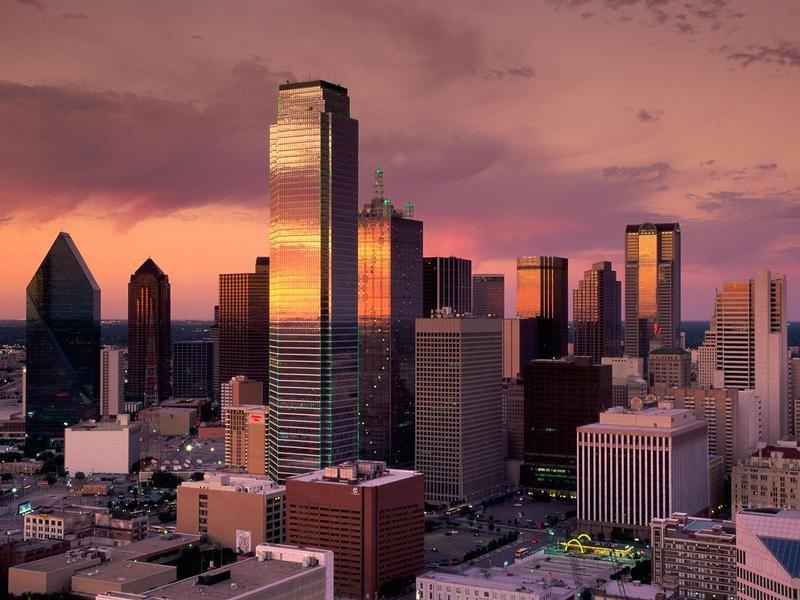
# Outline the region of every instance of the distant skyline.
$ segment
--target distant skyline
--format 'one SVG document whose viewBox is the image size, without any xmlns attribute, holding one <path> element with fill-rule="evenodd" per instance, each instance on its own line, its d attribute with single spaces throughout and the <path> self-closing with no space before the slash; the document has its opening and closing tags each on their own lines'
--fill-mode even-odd
<svg viewBox="0 0 800 600">
<path fill-rule="evenodd" d="M 219 274 L 250 271 L 254 258 L 268 253 L 268 125 L 274 122 L 278 83 L 317 77 L 347 86 L 360 127 L 360 206 L 372 198 L 372 170 L 382 167 L 393 204 L 413 202 L 424 225 L 424 255 L 469 257 L 475 273 L 503 273 L 506 278 L 506 315 L 514 314 L 516 256 L 559 255 L 570 259 L 570 291 L 593 262 L 608 260 L 623 273 L 624 230 L 628 223 L 680 221 L 682 229 L 682 320 L 708 320 L 722 280 L 754 277 L 762 268 L 787 275 L 789 320 L 800 315 L 800 152 L 796 100 L 800 95 L 800 3 L 792 1 L 678 0 L 551 0 L 538 3 L 420 2 L 278 2 L 190 3 L 21 0 L 0 4 L 0 21 L 11 24 L 0 41 L 0 252 L 3 256 L 0 319 L 25 318 L 25 288 L 59 231 L 69 232 L 102 289 L 102 318 L 125 319 L 129 274 L 150 255 L 169 274 L 175 319 L 212 319 Z"/>
</svg>

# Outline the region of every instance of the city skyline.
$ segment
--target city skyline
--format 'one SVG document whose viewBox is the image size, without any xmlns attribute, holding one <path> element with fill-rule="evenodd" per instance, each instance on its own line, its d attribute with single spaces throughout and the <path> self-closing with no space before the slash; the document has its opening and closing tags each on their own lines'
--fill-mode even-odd
<svg viewBox="0 0 800 600">
<path fill-rule="evenodd" d="M 352 50 L 341 46 L 324 27 L 330 8 L 306 18 L 304 36 L 291 24 L 280 32 L 271 17 L 295 22 L 302 8 L 266 4 L 253 10 L 249 20 L 209 5 L 189 20 L 176 19 L 178 8 L 151 4 L 146 11 L 129 5 L 113 9 L 91 2 L 70 7 L 39 2 L 3 5 L 1 17 L 16 24 L 5 40 L 9 57 L 0 89 L 0 117 L 8 126 L 0 160 L 9 174 L 2 200 L 0 250 L 16 258 L 5 270 L 8 285 L 0 291 L 0 318 L 24 317 L 24 285 L 58 231 L 70 231 L 104 291 L 103 318 L 122 318 L 125 312 L 126 265 L 142 254 L 154 254 L 171 277 L 175 318 L 212 318 L 217 273 L 244 272 L 264 250 L 268 188 L 262 161 L 268 149 L 265 126 L 274 119 L 277 82 L 317 76 L 345 83 L 356 98 L 353 109 L 363 123 L 359 205 L 369 198 L 371 170 L 380 166 L 392 171 L 394 204 L 414 203 L 428 225 L 424 254 L 471 258 L 474 272 L 513 275 L 516 255 L 559 255 L 571 261 L 570 291 L 592 263 L 609 259 L 621 273 L 624 224 L 678 221 L 683 229 L 683 319 L 708 319 L 713 311 L 714 291 L 725 279 L 741 279 L 762 269 L 788 274 L 790 319 L 800 316 L 790 282 L 798 275 L 798 238 L 792 227 L 797 208 L 798 167 L 792 145 L 796 136 L 791 101 L 798 89 L 797 5 L 790 3 L 701 3 L 706 9 L 593 1 L 574 8 L 567 2 L 508 6 L 488 20 L 478 7 L 428 7 L 410 2 L 391 7 L 392 26 L 385 10 L 369 5 L 342 9 L 343 38 L 357 38 Z M 236 239 L 211 253 L 202 241 Z M 392 96 L 395 89 L 409 89 L 414 100 L 400 102 Z M 513 282 L 506 288 L 507 314 L 513 314 Z M 290 58 L 283 50 L 287 39 L 299 40 Z M 330 42 L 326 57 L 312 50 L 321 42 Z M 88 60 L 103 48 L 108 61 Z"/>
</svg>

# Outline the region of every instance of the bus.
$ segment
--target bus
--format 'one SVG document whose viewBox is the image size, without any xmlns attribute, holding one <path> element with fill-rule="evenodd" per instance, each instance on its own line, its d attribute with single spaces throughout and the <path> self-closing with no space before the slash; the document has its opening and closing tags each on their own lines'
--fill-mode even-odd
<svg viewBox="0 0 800 600">
<path fill-rule="evenodd" d="M 524 547 L 517 549 L 515 552 L 515 558 L 518 559 L 522 558 L 528 555 L 530 551 L 530 547 Z"/>
</svg>

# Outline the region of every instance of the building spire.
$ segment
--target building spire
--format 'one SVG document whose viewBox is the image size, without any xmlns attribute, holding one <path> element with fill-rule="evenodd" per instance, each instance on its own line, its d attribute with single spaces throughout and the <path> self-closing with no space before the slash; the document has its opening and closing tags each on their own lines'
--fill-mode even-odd
<svg viewBox="0 0 800 600">
<path fill-rule="evenodd" d="M 374 188 L 375 194 L 375 198 L 379 199 L 383 199 L 384 195 L 384 191 L 383 170 L 380 168 L 376 168 L 374 172 L 375 176 Z"/>
</svg>

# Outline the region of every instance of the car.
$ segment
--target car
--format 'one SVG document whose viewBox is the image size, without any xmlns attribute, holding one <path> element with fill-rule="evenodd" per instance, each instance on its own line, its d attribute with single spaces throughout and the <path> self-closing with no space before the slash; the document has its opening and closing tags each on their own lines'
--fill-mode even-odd
<svg viewBox="0 0 800 600">
<path fill-rule="evenodd" d="M 431 550 L 431 552 L 438 552 L 438 549 L 436 547 L 432 547 Z"/>
<path fill-rule="evenodd" d="M 456 530 L 451 530 L 448 532 L 452 535 L 454 535 L 458 533 L 458 531 Z"/>
<path fill-rule="evenodd" d="M 514 503 L 513 506 L 516 507 L 520 507 L 523 505 L 520 503 Z"/>
</svg>

